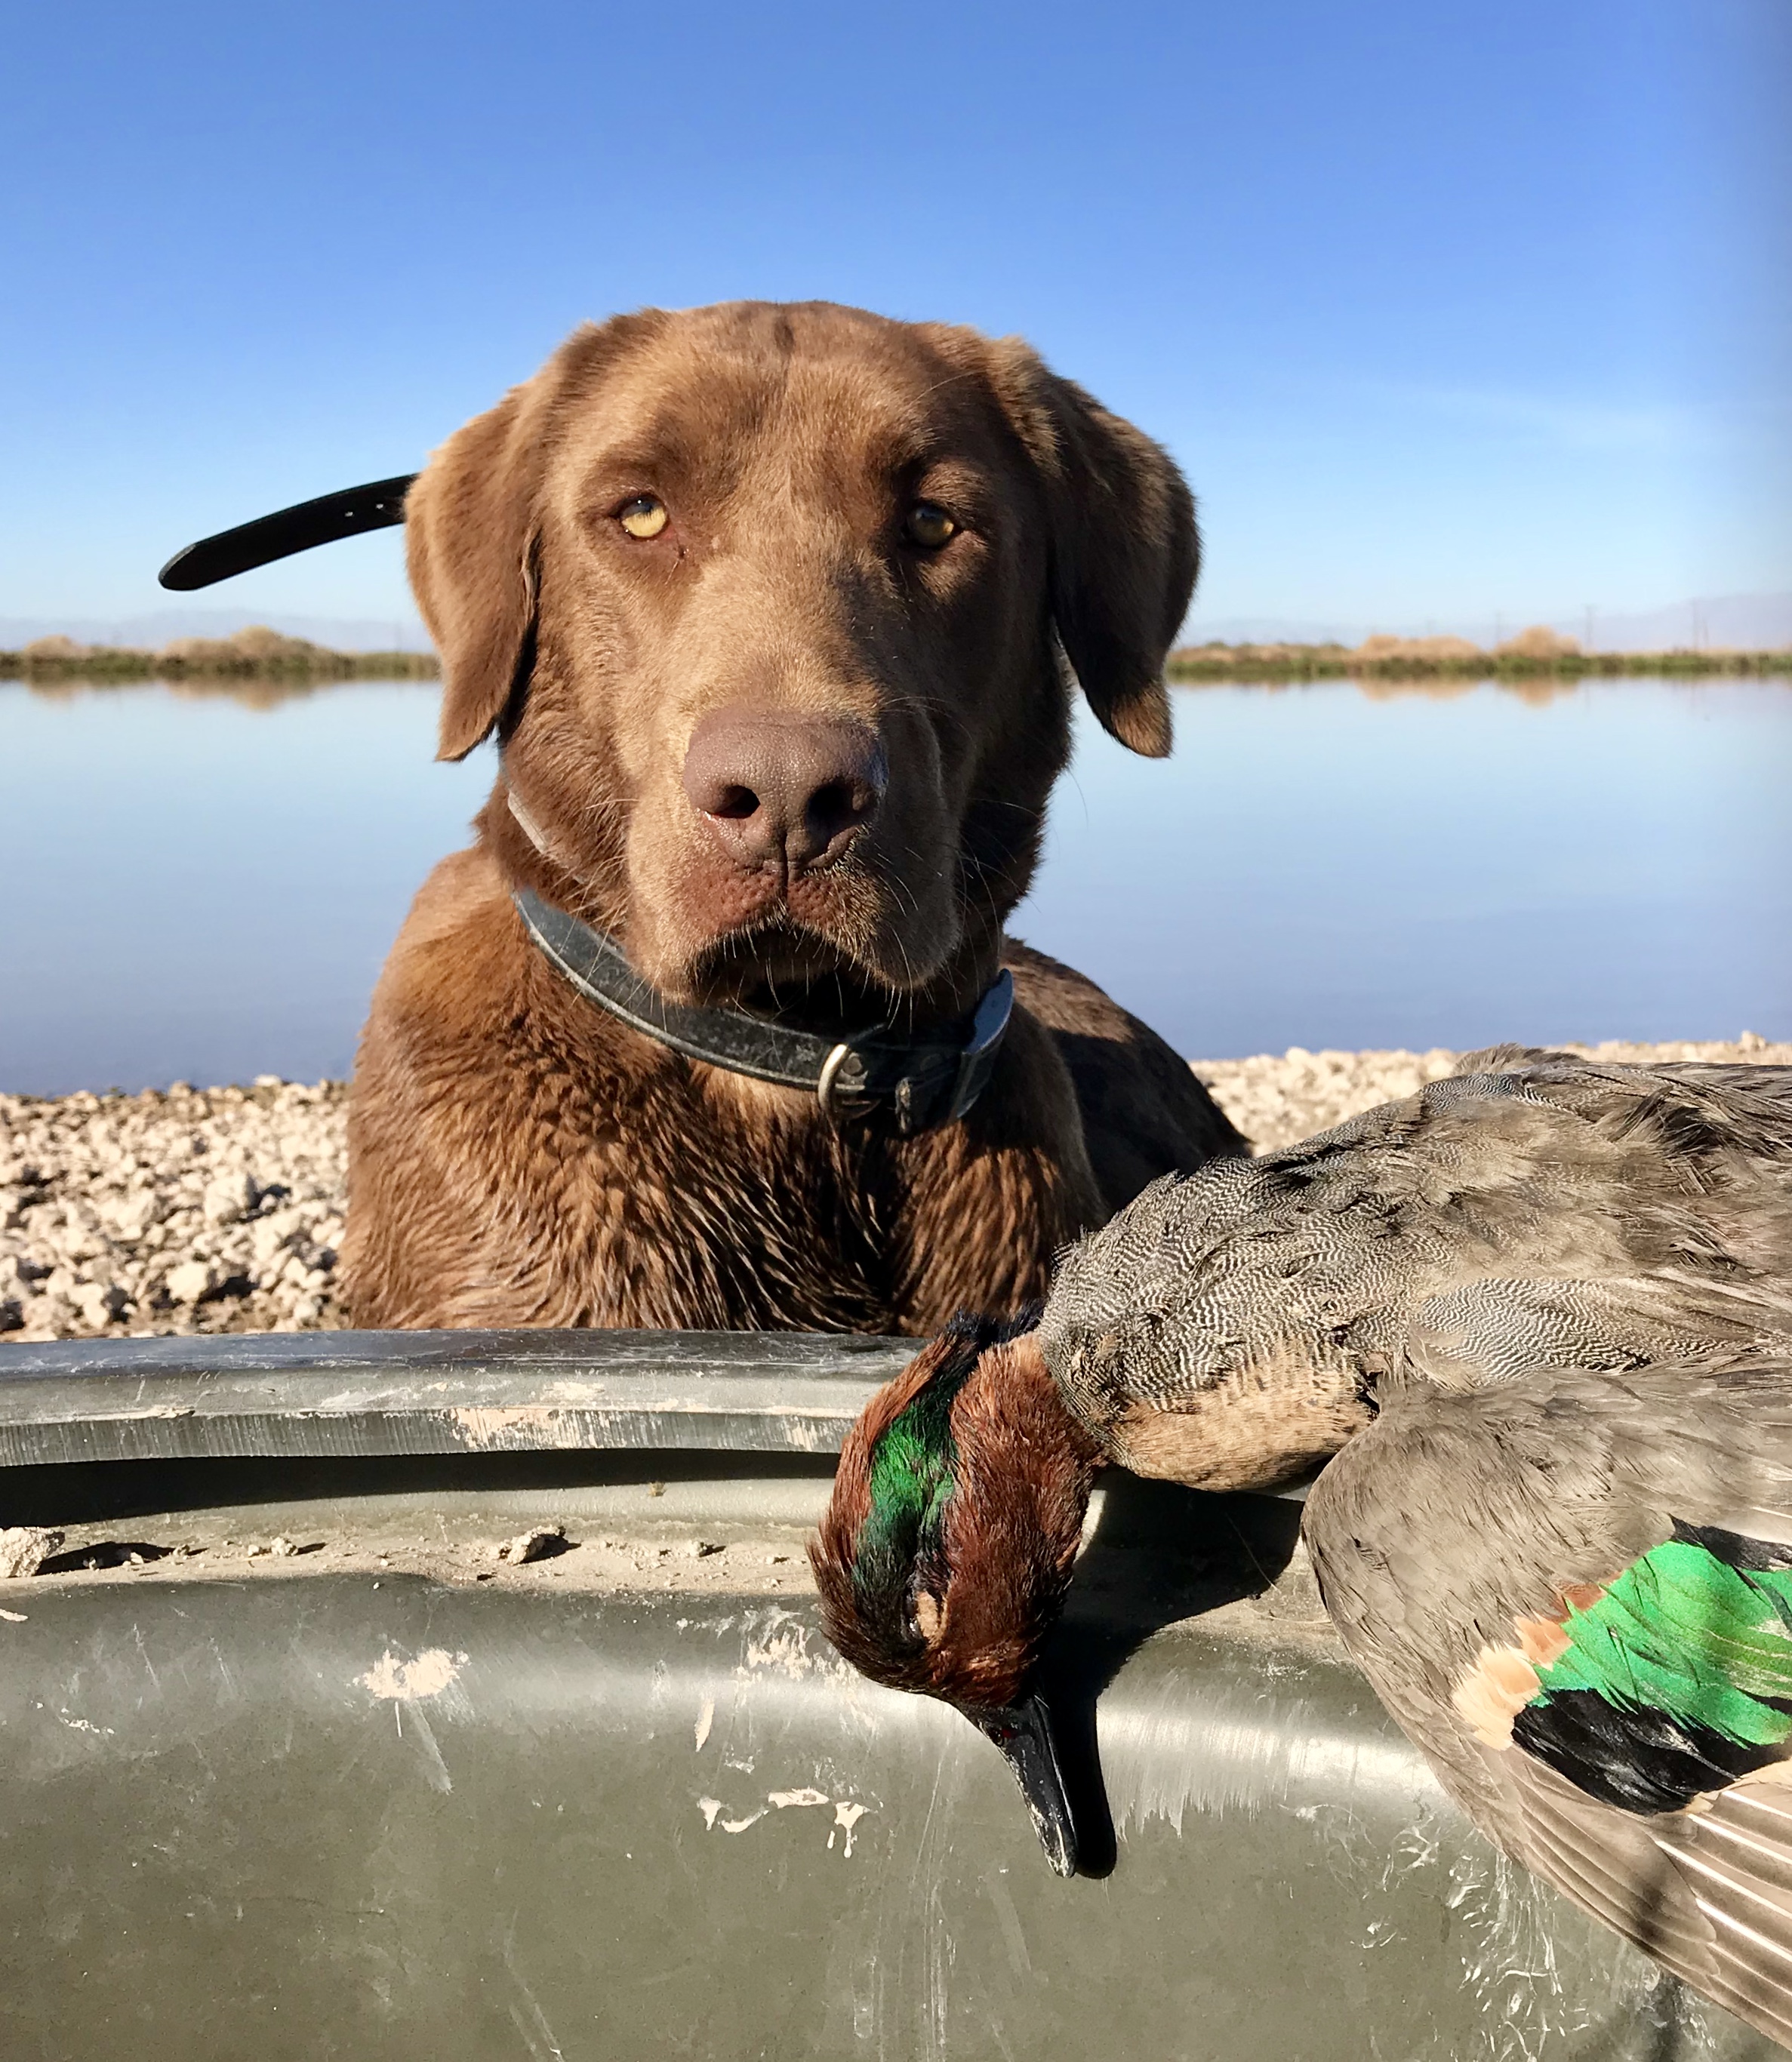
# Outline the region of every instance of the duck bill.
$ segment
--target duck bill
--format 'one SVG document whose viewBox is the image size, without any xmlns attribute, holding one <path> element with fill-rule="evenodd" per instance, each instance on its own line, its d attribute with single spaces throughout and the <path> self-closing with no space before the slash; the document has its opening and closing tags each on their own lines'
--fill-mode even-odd
<svg viewBox="0 0 1792 2062">
<path fill-rule="evenodd" d="M 1049 1705 L 1043 1696 L 1033 1694 L 1006 1707 L 967 1711 L 966 1715 L 1000 1750 L 1014 1773 L 1050 1863 L 1059 1876 L 1071 1877 L 1078 1868 L 1079 1849 L 1075 1826 L 1063 1777 Z"/>
</svg>

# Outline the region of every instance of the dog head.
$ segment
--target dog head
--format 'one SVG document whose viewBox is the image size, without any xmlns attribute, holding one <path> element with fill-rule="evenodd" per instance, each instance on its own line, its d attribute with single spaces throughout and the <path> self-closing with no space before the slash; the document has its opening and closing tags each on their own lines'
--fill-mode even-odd
<svg viewBox="0 0 1792 2062">
<path fill-rule="evenodd" d="M 440 755 L 457 760 L 496 729 L 508 788 L 551 862 L 548 893 L 621 939 L 637 969 L 672 1000 L 713 1002 L 816 986 L 958 1003 L 989 970 L 1002 925 L 1033 871 L 1049 788 L 1068 756 L 1071 669 L 1104 726 L 1136 752 L 1161 756 L 1171 743 L 1162 663 L 1191 596 L 1199 551 L 1191 496 L 1167 455 L 1018 343 L 824 304 L 747 304 L 623 316 L 576 332 L 537 375 L 449 439 L 412 489 L 406 508 L 411 580 L 444 665 Z M 485 826 L 513 872 L 536 863 L 494 807 Z"/>
</svg>

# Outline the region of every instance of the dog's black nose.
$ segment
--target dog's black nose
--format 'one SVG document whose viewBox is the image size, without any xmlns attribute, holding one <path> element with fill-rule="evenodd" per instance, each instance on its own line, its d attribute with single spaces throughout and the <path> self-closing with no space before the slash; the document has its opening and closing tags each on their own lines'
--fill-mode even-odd
<svg viewBox="0 0 1792 2062">
<path fill-rule="evenodd" d="M 794 870 L 822 865 L 838 857 L 878 808 L 887 786 L 887 765 L 882 748 L 873 729 L 856 718 L 726 708 L 702 718 L 691 737 L 683 772 L 684 789 L 725 854 L 744 867 L 784 864 Z"/>
</svg>

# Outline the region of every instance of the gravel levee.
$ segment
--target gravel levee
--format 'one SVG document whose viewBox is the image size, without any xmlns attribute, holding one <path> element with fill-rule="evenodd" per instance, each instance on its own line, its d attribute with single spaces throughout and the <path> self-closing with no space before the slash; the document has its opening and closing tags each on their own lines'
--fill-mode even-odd
<svg viewBox="0 0 1792 2062">
<path fill-rule="evenodd" d="M 334 1280 L 344 1204 L 346 1085 L 331 1081 L 306 1086 L 264 1076 L 249 1086 L 102 1097 L 85 1093 L 53 1101 L 0 1095 L 0 1333 L 19 1341 L 127 1334 L 283 1330 L 340 1326 L 344 1321 Z M 1194 1064 L 1231 1116 L 1260 1150 L 1292 1142 L 1451 1072 L 1459 1056 L 1450 1051 L 1307 1052 L 1297 1047 L 1282 1055 Z M 1792 1065 L 1792 1047 L 1746 1034 L 1734 1044 L 1603 1045 L 1576 1049 L 1610 1061 L 1708 1060 Z"/>
<path fill-rule="evenodd" d="M 18 1340 L 147 1333 L 284 1330 L 342 1324 L 333 1282 L 346 1181 L 345 1085 L 327 1081 L 311 1087 L 263 1077 L 251 1086 L 42 1100 L 0 1096 L 0 1329 Z"/>
</svg>

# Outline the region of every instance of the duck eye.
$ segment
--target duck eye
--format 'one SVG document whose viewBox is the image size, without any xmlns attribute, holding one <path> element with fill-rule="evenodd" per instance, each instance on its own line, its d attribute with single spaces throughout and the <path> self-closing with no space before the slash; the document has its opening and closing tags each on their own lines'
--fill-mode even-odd
<svg viewBox="0 0 1792 2062">
<path fill-rule="evenodd" d="M 625 532 L 635 539 L 645 540 L 656 537 L 664 531 L 669 520 L 669 511 L 657 496 L 642 495 L 632 498 L 618 511 L 617 519 Z"/>
<path fill-rule="evenodd" d="M 936 550 L 942 547 L 957 532 L 960 525 L 942 507 L 926 500 L 913 504 L 905 519 L 905 532 L 910 541 L 928 550 Z"/>
</svg>

